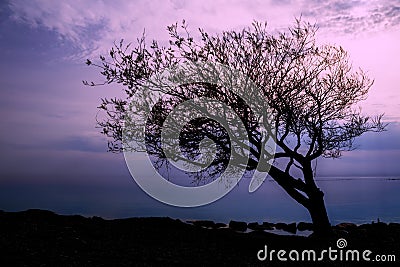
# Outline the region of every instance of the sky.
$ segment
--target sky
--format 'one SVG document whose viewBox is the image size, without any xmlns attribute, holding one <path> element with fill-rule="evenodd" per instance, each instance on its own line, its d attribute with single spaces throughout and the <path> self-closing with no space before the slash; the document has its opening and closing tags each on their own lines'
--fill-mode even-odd
<svg viewBox="0 0 400 267">
<path fill-rule="evenodd" d="M 357 150 L 343 154 L 343 158 L 336 160 L 321 160 L 318 164 L 318 176 L 331 177 L 370 176 L 400 177 L 400 87 L 400 2 L 395 0 L 369 1 L 319 1 L 315 0 L 305 1 L 187 1 L 183 0 L 157 1 L 59 1 L 32 0 L 28 1 L 0 1 L 0 49 L 1 53 L 0 70 L 0 147 L 0 209 L 16 211 L 31 208 L 47 208 L 63 213 L 76 213 L 109 217 L 128 216 L 148 216 L 205 217 L 212 211 L 228 209 L 227 214 L 232 217 L 239 216 L 234 210 L 246 210 L 246 205 L 256 205 L 264 192 L 255 193 L 244 202 L 241 198 L 246 192 L 240 188 L 216 203 L 207 207 L 191 210 L 169 207 L 152 199 L 139 189 L 130 176 L 122 155 L 107 152 L 107 142 L 96 127 L 97 108 L 102 97 L 122 96 L 119 84 L 92 88 L 84 86 L 81 80 L 102 81 L 99 71 L 84 64 L 87 58 L 96 59 L 122 39 L 133 42 L 145 31 L 147 40 L 156 39 L 164 44 L 168 41 L 167 26 L 185 19 L 191 32 L 196 35 L 199 27 L 213 33 L 249 26 L 254 20 L 267 21 L 270 31 L 286 29 L 298 17 L 318 25 L 317 42 L 340 45 L 349 52 L 354 68 L 364 68 L 375 82 L 366 101 L 361 104 L 364 112 L 368 114 L 385 113 L 384 120 L 390 123 L 387 132 L 376 134 L 368 134 L 359 139 Z M 281 195 L 282 205 L 293 205 L 278 188 L 273 194 Z M 256 206 L 254 213 L 265 212 L 265 208 Z M 228 208 L 233 202 L 235 209 Z"/>
</svg>

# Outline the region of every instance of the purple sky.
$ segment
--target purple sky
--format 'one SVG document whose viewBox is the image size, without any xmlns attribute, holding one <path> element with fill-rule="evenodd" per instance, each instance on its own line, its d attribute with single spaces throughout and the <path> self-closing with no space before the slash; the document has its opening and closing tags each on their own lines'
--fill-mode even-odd
<svg viewBox="0 0 400 267">
<path fill-rule="evenodd" d="M 1 1 L 0 6 L 0 47 L 2 59 L 0 63 L 0 122 L 1 126 L 0 139 L 1 150 L 0 161 L 0 209 L 23 209 L 33 207 L 58 209 L 49 196 L 53 190 L 56 199 L 64 198 L 70 209 L 64 208 L 65 212 L 87 212 L 78 208 L 89 192 L 76 188 L 109 186 L 115 195 L 121 187 L 126 194 L 135 195 L 124 204 L 133 205 L 134 211 L 145 209 L 167 209 L 140 191 L 132 181 L 121 155 L 106 153 L 107 142 L 95 127 L 95 118 L 100 98 L 120 95 L 120 87 L 115 85 L 104 87 L 90 88 L 82 85 L 82 80 L 100 81 L 101 77 L 94 69 L 83 65 L 86 58 L 97 58 L 123 37 L 126 41 L 135 41 L 145 29 L 149 40 L 155 38 L 162 42 L 167 42 L 166 26 L 183 19 L 187 21 L 190 30 L 196 35 L 199 27 L 211 32 L 240 28 L 250 25 L 253 20 L 268 21 L 271 31 L 288 28 L 301 13 L 303 19 L 319 25 L 318 41 L 342 45 L 350 54 L 354 67 L 363 67 L 375 81 L 368 98 L 362 105 L 364 112 L 372 114 L 384 112 L 386 121 L 391 123 L 388 132 L 377 134 L 369 134 L 359 140 L 359 150 L 345 154 L 341 160 L 320 161 L 318 175 L 326 176 L 400 176 L 400 72 L 400 3 L 394 0 L 372 1 L 216 1 L 38 1 L 26 1 Z M 110 192 L 91 190 L 93 196 L 87 205 Z M 36 187 L 49 188 L 48 196 L 39 201 L 42 191 L 29 191 Z M 115 216 L 112 200 L 104 209 L 106 215 Z"/>
</svg>

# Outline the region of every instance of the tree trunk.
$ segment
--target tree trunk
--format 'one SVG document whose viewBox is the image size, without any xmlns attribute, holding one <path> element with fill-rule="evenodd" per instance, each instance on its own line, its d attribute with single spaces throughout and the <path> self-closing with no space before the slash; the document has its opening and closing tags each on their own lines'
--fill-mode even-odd
<svg viewBox="0 0 400 267">
<path fill-rule="evenodd" d="M 269 174 L 292 198 L 308 210 L 312 220 L 314 228 L 314 234 L 317 236 L 327 237 L 331 235 L 332 231 L 324 201 L 324 194 L 315 184 L 313 172 L 311 166 L 311 162 L 305 163 L 303 161 L 303 168 L 304 182 L 298 179 L 294 179 L 290 174 L 279 169 L 272 165 Z"/>
<path fill-rule="evenodd" d="M 315 236 L 329 236 L 332 234 L 332 230 L 325 205 L 324 198 L 324 193 L 317 186 L 314 179 L 314 174 L 311 166 L 311 161 L 303 164 L 303 174 L 307 189 L 306 192 L 309 200 L 306 207 L 310 214 L 313 223 L 314 231 Z"/>
<path fill-rule="evenodd" d="M 327 212 L 324 201 L 324 194 L 319 188 L 315 188 L 313 191 L 308 194 L 309 200 L 309 204 L 307 208 L 311 216 L 311 217 L 313 223 L 314 231 L 315 236 L 329 237 L 332 233 L 332 229 L 329 220 Z"/>
</svg>

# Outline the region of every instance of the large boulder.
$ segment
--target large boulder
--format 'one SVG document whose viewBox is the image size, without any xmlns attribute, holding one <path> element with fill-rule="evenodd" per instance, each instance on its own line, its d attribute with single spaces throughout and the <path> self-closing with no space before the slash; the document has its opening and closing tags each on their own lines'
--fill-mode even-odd
<svg viewBox="0 0 400 267">
<path fill-rule="evenodd" d="M 248 224 L 248 228 L 252 230 L 257 231 L 271 230 L 274 229 L 268 226 L 263 224 L 259 224 L 258 222 L 253 222 Z"/>
<path fill-rule="evenodd" d="M 283 229 L 284 231 L 289 232 L 295 234 L 297 231 L 296 223 L 290 223 L 289 225 L 288 223 L 286 229 Z"/>
<path fill-rule="evenodd" d="M 243 232 L 247 230 L 247 223 L 245 222 L 235 221 L 231 220 L 229 223 L 229 228 L 233 230 Z"/>
<path fill-rule="evenodd" d="M 304 222 L 299 222 L 297 225 L 297 230 L 300 231 L 313 231 L 313 225 L 312 223 Z"/>
<path fill-rule="evenodd" d="M 281 230 L 295 234 L 297 231 L 296 223 L 292 223 L 288 224 L 284 223 L 277 223 L 276 222 L 275 227 L 277 230 Z"/>
<path fill-rule="evenodd" d="M 262 226 L 264 230 L 274 230 L 275 224 L 273 223 L 267 222 L 263 222 Z"/>
</svg>

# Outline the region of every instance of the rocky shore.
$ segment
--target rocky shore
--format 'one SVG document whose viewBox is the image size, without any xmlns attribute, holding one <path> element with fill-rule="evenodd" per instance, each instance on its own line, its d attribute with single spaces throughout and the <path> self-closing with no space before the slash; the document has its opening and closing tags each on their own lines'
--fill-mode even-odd
<svg viewBox="0 0 400 267">
<path fill-rule="evenodd" d="M 193 221 L 185 222 L 169 218 L 135 218 L 106 220 L 99 217 L 65 216 L 42 210 L 30 210 L 21 212 L 8 212 L 0 211 L 0 266 L 177 266 L 342 266 L 376 266 L 377 262 L 349 261 L 333 261 L 325 258 L 321 261 L 309 260 L 298 262 L 288 260 L 283 262 L 275 258 L 273 261 L 260 261 L 256 254 L 267 246 L 269 250 L 313 250 L 320 251 L 330 247 L 338 250 L 337 240 L 341 238 L 347 243 L 343 249 L 371 250 L 373 255 L 394 255 L 395 261 L 380 262 L 380 266 L 399 266 L 400 256 L 400 224 L 380 222 L 360 225 L 345 223 L 333 226 L 334 236 L 327 238 L 307 237 L 292 234 L 312 230 L 312 224 L 305 222 L 287 224 L 283 223 L 251 223 L 232 221 L 228 224 L 205 221 Z M 287 231 L 288 235 L 273 234 L 273 230 Z"/>
</svg>

